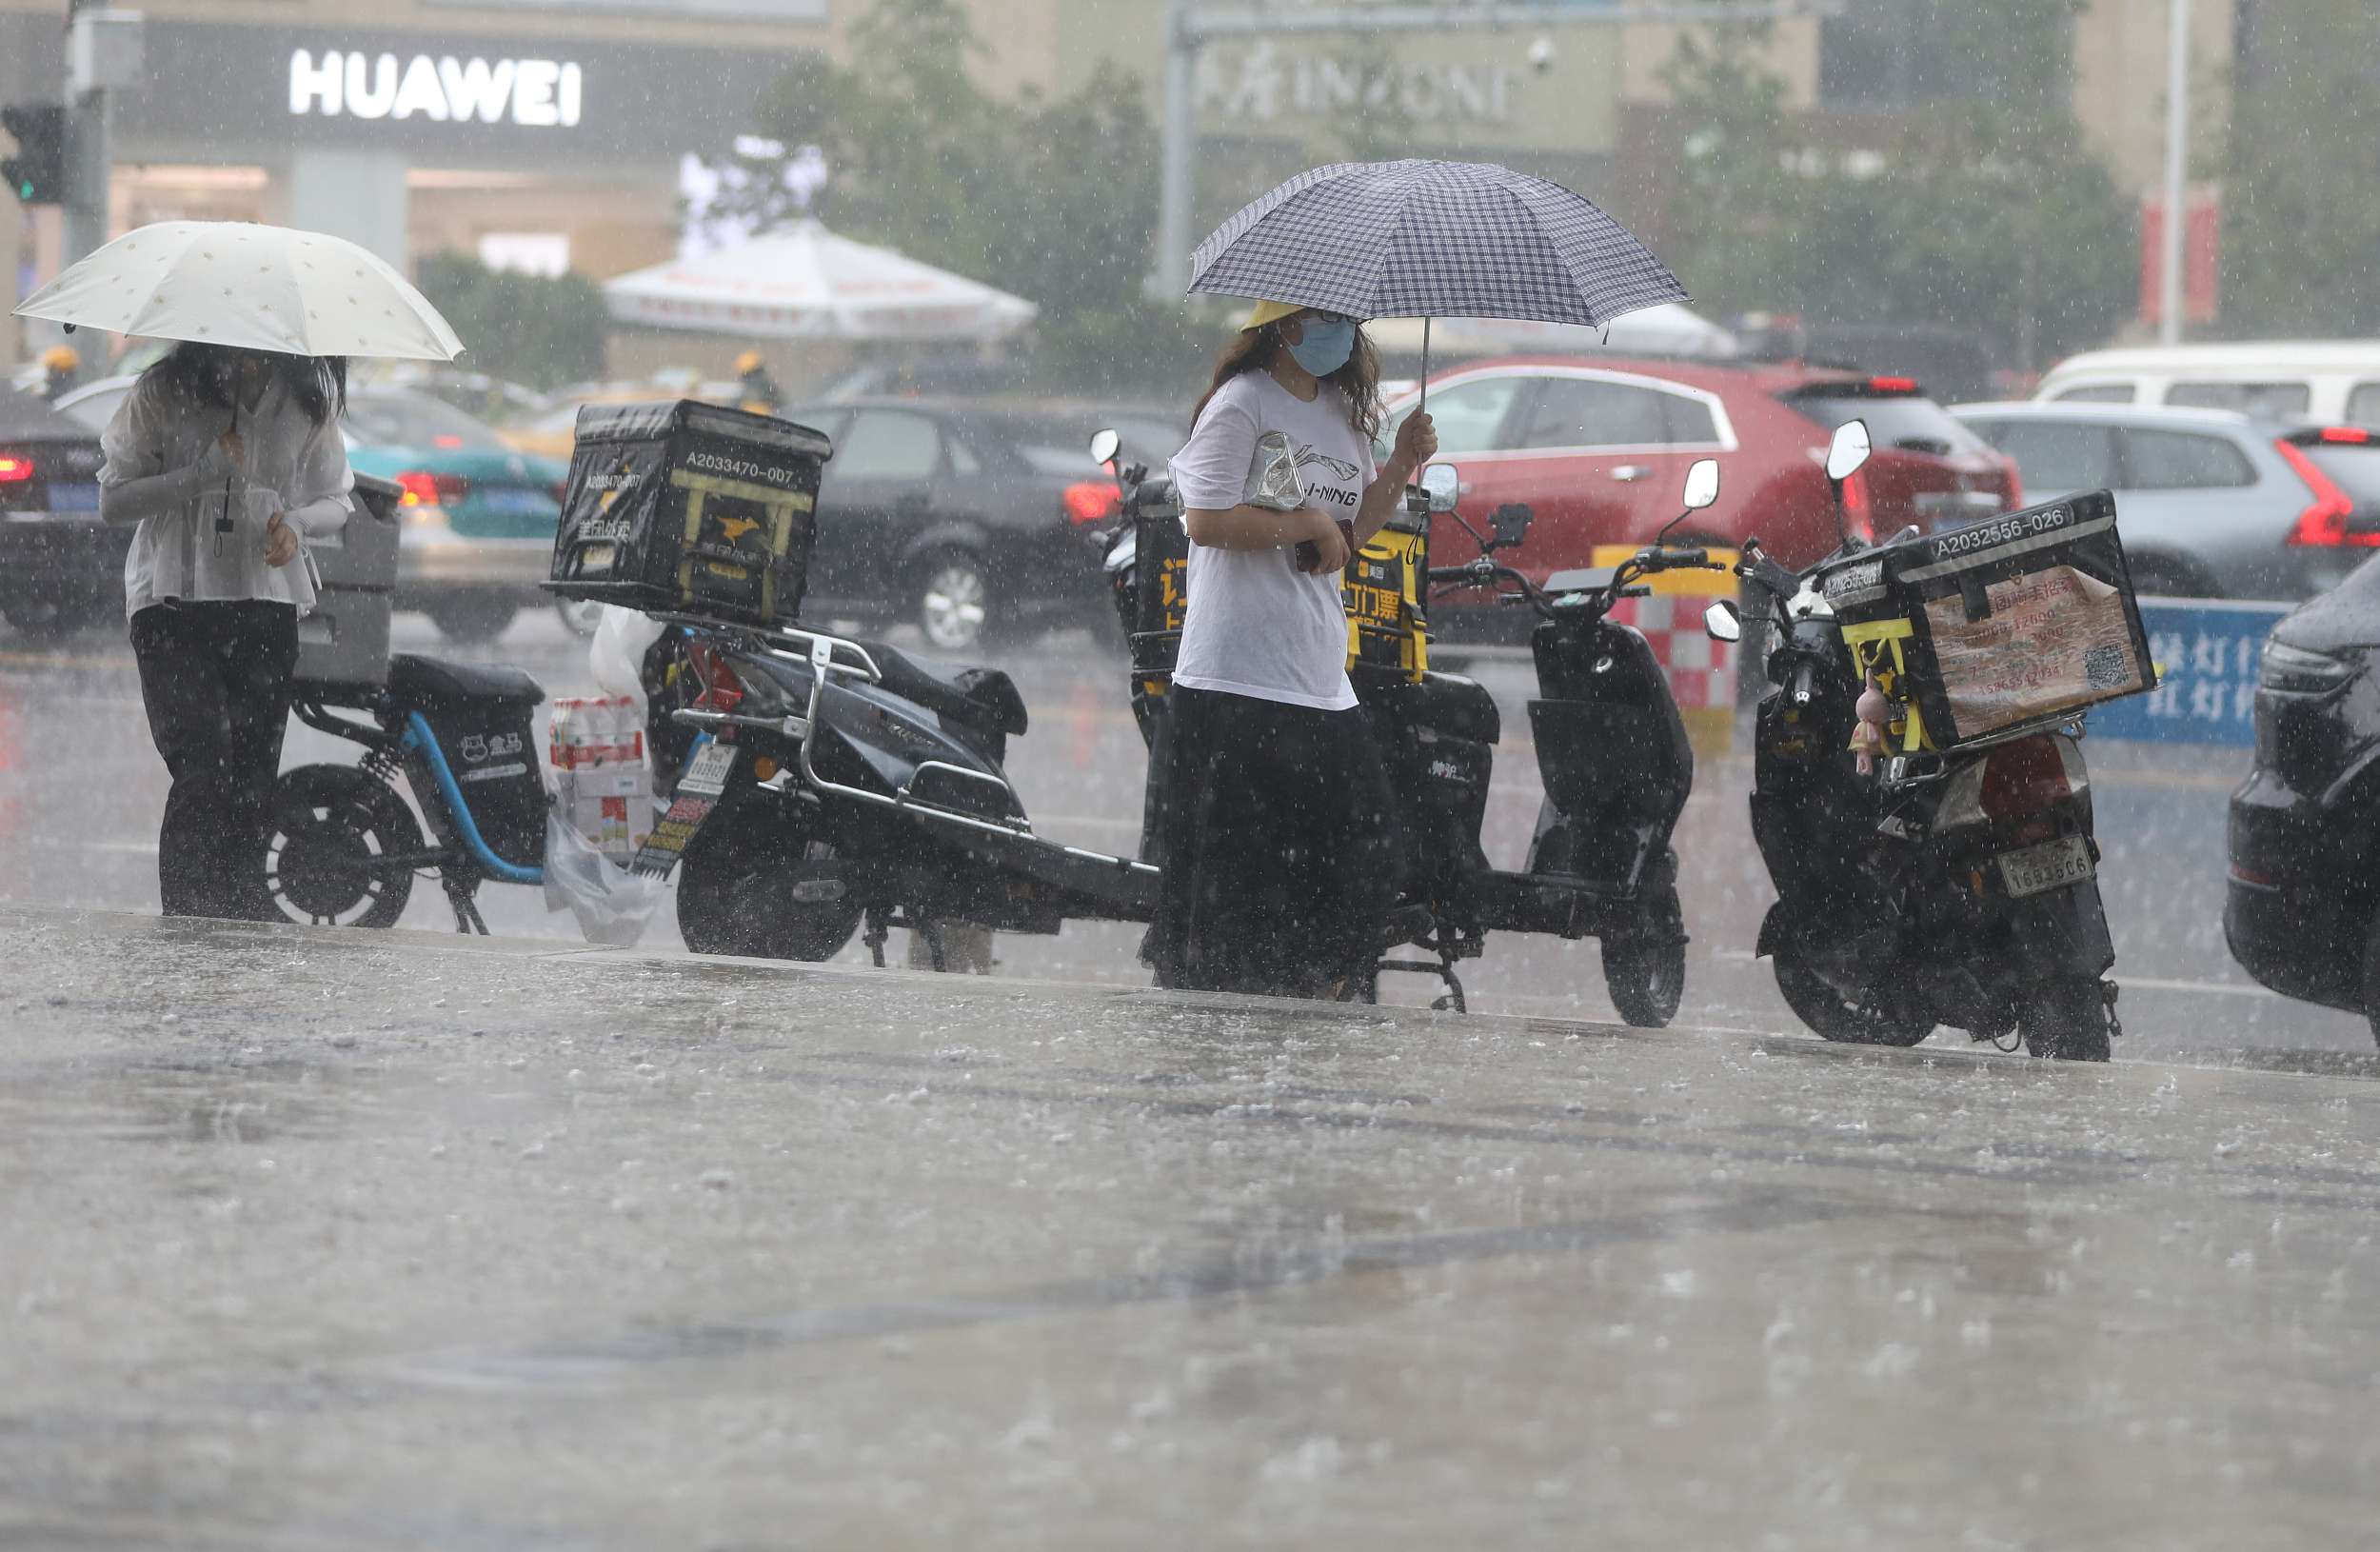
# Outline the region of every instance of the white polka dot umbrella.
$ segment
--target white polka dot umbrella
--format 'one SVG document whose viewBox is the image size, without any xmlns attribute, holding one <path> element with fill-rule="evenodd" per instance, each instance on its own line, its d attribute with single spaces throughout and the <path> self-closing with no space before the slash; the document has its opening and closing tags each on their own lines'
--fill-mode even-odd
<svg viewBox="0 0 2380 1552">
<path fill-rule="evenodd" d="M 248 223 L 176 221 L 153 224 L 126 234 L 72 266 L 19 306 L 16 315 L 122 334 L 200 342 L 306 356 L 332 355 L 451 361 L 465 347 L 432 305 L 390 266 L 352 242 L 325 234 Z"/>
</svg>

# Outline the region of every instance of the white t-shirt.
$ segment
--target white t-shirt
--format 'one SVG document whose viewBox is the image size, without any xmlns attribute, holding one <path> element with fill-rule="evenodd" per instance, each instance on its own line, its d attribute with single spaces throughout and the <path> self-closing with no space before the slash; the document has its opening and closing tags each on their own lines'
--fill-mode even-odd
<svg viewBox="0 0 2380 1552">
<path fill-rule="evenodd" d="M 1310 574 L 1297 569 L 1294 547 L 1257 550 L 1218 549 L 1193 543 L 1188 556 L 1186 614 L 1174 683 L 1330 711 L 1352 708 L 1359 703 L 1344 669 L 1348 640 L 1339 572 Z M 1183 507 L 1221 511 L 1240 505 L 1260 434 L 1284 431 L 1297 453 L 1308 502 L 1354 521 L 1376 472 L 1372 445 L 1348 425 L 1345 397 L 1326 384 L 1312 403 L 1296 398 L 1266 371 L 1244 372 L 1220 388 L 1200 416 L 1189 441 L 1170 463 Z"/>
</svg>

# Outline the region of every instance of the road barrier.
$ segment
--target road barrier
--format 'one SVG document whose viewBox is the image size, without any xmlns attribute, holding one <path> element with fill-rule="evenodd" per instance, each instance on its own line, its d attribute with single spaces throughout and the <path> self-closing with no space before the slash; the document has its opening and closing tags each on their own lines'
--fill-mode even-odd
<svg viewBox="0 0 2380 1552">
<path fill-rule="evenodd" d="M 2157 690 L 2093 708 L 2088 725 L 2094 737 L 2164 744 L 2252 746 L 2253 704 L 2265 641 L 2278 620 L 2297 607 L 2289 603 L 2143 598 L 2139 606 L 2162 683 Z"/>
<path fill-rule="evenodd" d="M 1680 569 L 1659 572 L 1644 580 L 1652 596 L 1618 602 L 1609 617 L 1642 631 L 1665 672 L 1694 749 L 1701 756 L 1726 755 L 1732 748 L 1738 684 L 1738 644 L 1712 641 L 1703 621 L 1711 602 L 1738 597 L 1735 550 L 1713 548 L 1707 554 L 1724 569 Z M 1597 546 L 1592 553 L 1593 566 L 1615 567 L 1639 552 L 1636 546 Z"/>
</svg>

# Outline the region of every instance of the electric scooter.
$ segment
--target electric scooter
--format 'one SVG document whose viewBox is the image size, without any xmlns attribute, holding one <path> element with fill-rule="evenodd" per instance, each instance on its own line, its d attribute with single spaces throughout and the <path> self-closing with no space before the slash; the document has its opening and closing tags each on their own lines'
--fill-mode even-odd
<svg viewBox="0 0 2380 1552">
<path fill-rule="evenodd" d="M 1641 633 L 1608 617 L 1620 600 L 1646 594 L 1645 578 L 1677 567 L 1721 568 L 1703 551 L 1654 543 L 1616 567 L 1560 571 L 1540 587 L 1492 556 L 1521 542 L 1534 515 L 1523 506 L 1502 507 L 1482 535 L 1456 513 L 1457 470 L 1438 465 L 1424 471 L 1421 490 L 1349 565 L 1350 618 L 1394 620 L 1413 640 L 1394 663 L 1355 646 L 1349 673 L 1390 763 L 1405 870 L 1382 958 L 1348 995 L 1374 1001 L 1380 972 L 1431 974 L 1445 985 L 1435 1005 L 1462 1011 L 1468 1003 L 1456 966 L 1481 954 L 1491 930 L 1600 939 L 1606 987 L 1624 1020 L 1640 1026 L 1666 1026 L 1682 1001 L 1686 945 L 1672 833 L 1692 786 L 1695 758 L 1662 667 Z M 1523 868 L 1493 867 L 1479 844 L 1501 716 L 1488 690 L 1470 678 L 1426 669 L 1425 597 L 1482 587 L 1540 616 L 1531 643 L 1540 695 L 1528 708 L 1545 794 Z M 1104 569 L 1133 649 L 1130 695 L 1145 743 L 1157 739 L 1186 596 L 1187 538 L 1170 479 L 1125 461 L 1114 432 L 1100 432 L 1091 449 L 1124 487 L 1123 514 L 1108 535 Z M 1439 568 L 1427 566 L 1428 527 L 1438 517 L 1462 525 L 1481 550 L 1477 561 Z M 1705 459 L 1690 470 L 1681 518 L 1716 501 L 1718 466 Z M 1144 799 L 1143 857 L 1160 830 L 1165 795 L 1152 782 Z M 1426 958 L 1395 957 L 1409 945 Z"/>
<path fill-rule="evenodd" d="M 1746 609 L 1774 632 L 1757 715 L 1752 827 L 1779 898 L 1761 925 L 1756 946 L 1795 1015 L 1825 1040 L 1854 1044 L 1914 1046 L 1940 1025 L 2035 1056 L 2108 1060 L 2118 988 L 2103 978 L 2115 957 L 2096 881 L 2097 848 L 2079 712 L 2058 726 L 2030 727 L 1941 751 L 1871 751 L 1866 774 L 1852 744 L 1862 720 L 1894 714 L 1854 658 L 1830 598 L 1869 580 L 1874 551 L 1846 535 L 1842 548 L 1800 575 L 1779 565 L 1750 538 L 1737 567 Z M 1837 492 L 1867 457 L 1867 428 L 1855 420 L 1837 430 L 1827 467 Z M 1740 640 L 1743 621 L 1733 604 L 1717 603 L 1706 618 L 1716 639 Z"/>
</svg>

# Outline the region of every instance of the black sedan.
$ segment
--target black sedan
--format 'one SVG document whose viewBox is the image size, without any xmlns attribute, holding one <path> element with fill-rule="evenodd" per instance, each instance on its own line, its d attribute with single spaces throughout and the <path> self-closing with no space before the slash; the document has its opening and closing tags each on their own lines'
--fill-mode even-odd
<svg viewBox="0 0 2380 1552">
<path fill-rule="evenodd" d="M 2268 639 L 2254 707 L 2255 758 L 2251 774 L 2231 799 L 2226 932 L 2233 955 L 2257 981 L 2286 995 L 2368 1015 L 2380 1038 L 2380 567 L 2367 562 L 2337 587 L 2284 617 Z"/>
<path fill-rule="evenodd" d="M 96 431 L 31 395 L 0 388 L 0 611 L 21 635 L 45 640 L 122 616 L 124 559 L 131 537 L 129 528 L 109 529 L 100 522 L 98 475 L 103 459 Z"/>
<path fill-rule="evenodd" d="M 1134 457 L 1159 463 L 1180 448 L 1185 430 L 1161 416 L 1000 408 L 944 401 L 885 398 L 789 407 L 781 415 L 826 433 L 836 446 L 820 491 L 817 545 L 802 611 L 805 618 L 914 622 L 937 652 L 966 653 L 989 640 L 1015 639 L 1037 627 L 1095 622 L 1106 605 L 1090 529 L 1114 518 L 1121 497 L 1114 480 L 1089 456 L 1089 438 L 1101 426 L 1119 426 Z"/>
</svg>

